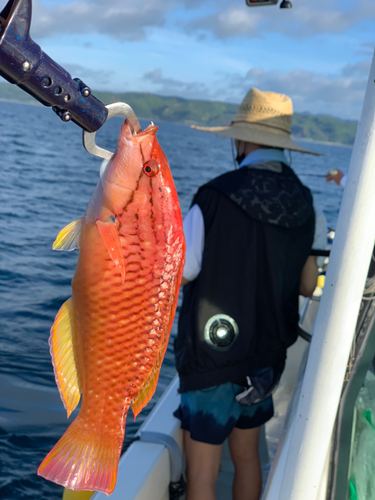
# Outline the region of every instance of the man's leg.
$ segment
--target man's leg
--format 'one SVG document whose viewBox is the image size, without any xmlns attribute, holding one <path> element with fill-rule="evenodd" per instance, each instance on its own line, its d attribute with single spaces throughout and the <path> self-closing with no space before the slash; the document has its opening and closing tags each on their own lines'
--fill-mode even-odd
<svg viewBox="0 0 375 500">
<path fill-rule="evenodd" d="M 262 480 L 259 453 L 259 443 L 260 427 L 249 429 L 240 429 L 235 427 L 229 436 L 228 440 L 231 456 L 235 469 L 235 475 L 233 485 L 233 500 L 259 500 L 261 494 L 262 484 Z"/>
<path fill-rule="evenodd" d="M 216 495 L 215 491 L 216 487 L 216 482 L 220 465 L 222 445 L 214 445 L 193 440 L 190 436 L 190 432 L 185 430 L 184 433 L 184 441 L 186 461 L 187 491 L 186 496 L 186 500 L 216 500 Z"/>
</svg>

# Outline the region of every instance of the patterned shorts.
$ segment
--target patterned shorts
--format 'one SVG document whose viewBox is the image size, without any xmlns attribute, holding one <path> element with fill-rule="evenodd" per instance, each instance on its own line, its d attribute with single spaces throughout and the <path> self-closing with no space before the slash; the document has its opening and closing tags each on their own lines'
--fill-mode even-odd
<svg viewBox="0 0 375 500">
<path fill-rule="evenodd" d="M 220 385 L 200 390 L 186 392 L 181 394 L 181 403 L 178 409 L 174 412 L 174 416 L 181 420 L 181 426 L 183 430 L 190 431 L 190 436 L 194 440 L 211 444 L 222 444 L 234 428 L 245 429 L 255 428 L 260 426 L 272 418 L 274 412 L 272 396 L 270 396 L 260 403 L 249 406 L 240 405 L 234 397 L 243 391 L 242 387 L 233 383 L 228 382 Z"/>
</svg>

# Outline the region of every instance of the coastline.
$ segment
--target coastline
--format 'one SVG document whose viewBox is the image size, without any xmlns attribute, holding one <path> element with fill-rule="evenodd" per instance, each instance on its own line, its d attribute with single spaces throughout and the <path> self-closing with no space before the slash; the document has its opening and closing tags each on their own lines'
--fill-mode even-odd
<svg viewBox="0 0 375 500">
<path fill-rule="evenodd" d="M 336 142 L 322 141 L 317 140 L 306 137 L 301 138 L 292 135 L 291 138 L 295 141 L 299 141 L 312 143 L 317 144 L 322 144 L 331 146 L 335 146 L 351 148 L 353 147 L 353 145 Z M 11 99 L 0 97 L 0 102 L 6 102 L 16 104 L 47 107 L 35 100 L 25 100 Z M 140 120 L 156 120 L 162 123 L 173 123 L 177 125 L 189 127 L 192 125 L 196 125 L 198 123 L 192 123 L 192 120 L 185 120 L 191 123 L 176 122 L 163 120 L 159 118 L 154 118 L 138 116 Z"/>
<path fill-rule="evenodd" d="M 297 137 L 292 135 L 292 139 L 297 142 L 299 141 L 304 142 L 310 142 L 316 144 L 322 144 L 332 146 L 337 146 L 342 147 L 353 148 L 353 145 L 346 144 L 337 142 L 321 141 L 316 140 L 312 139 L 306 137 L 306 138 Z"/>
<path fill-rule="evenodd" d="M 42 104 L 35 100 L 31 101 L 26 101 L 14 99 L 9 99 L 0 97 L 0 102 L 7 102 L 16 104 L 20 104 L 36 106 L 43 106 Z"/>
</svg>

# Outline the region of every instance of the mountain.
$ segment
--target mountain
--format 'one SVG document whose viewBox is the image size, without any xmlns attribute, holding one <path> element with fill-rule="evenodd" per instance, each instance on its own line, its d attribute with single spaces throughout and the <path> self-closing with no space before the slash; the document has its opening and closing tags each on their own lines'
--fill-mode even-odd
<svg viewBox="0 0 375 500">
<path fill-rule="evenodd" d="M 238 104 L 211 101 L 191 100 L 175 97 L 167 97 L 149 93 L 130 92 L 122 93 L 117 93 L 98 91 L 93 91 L 94 95 L 105 104 L 116 102 L 126 102 L 132 107 L 136 114 L 140 118 L 178 123 L 189 125 L 218 126 L 229 124 L 238 109 Z M 308 113 L 295 113 L 293 116 L 292 133 L 295 138 L 353 145 L 357 126 L 357 121 L 345 120 L 329 116 L 315 115 Z M 14 85 L 7 83 L 0 83 L 0 99 L 28 103 L 37 103 L 32 97 Z"/>
</svg>

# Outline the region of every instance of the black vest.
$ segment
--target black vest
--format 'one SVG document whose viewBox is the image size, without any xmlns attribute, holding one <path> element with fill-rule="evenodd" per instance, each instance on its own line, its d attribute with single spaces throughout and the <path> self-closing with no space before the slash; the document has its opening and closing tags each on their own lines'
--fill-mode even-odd
<svg viewBox="0 0 375 500">
<path fill-rule="evenodd" d="M 302 269 L 312 247 L 315 225 L 315 217 L 311 193 L 288 166 L 282 165 L 282 173 L 263 169 L 245 167 L 222 175 L 200 188 L 194 198 L 192 204 L 198 204 L 203 213 L 205 228 L 205 241 L 201 271 L 197 278 L 184 287 L 175 348 L 176 364 L 180 379 L 180 391 L 196 390 L 230 381 L 234 382 L 254 370 L 281 363 L 286 359 L 286 349 L 297 339 L 299 282 Z M 214 315 L 228 315 L 238 327 L 238 336 L 227 349 L 215 348 L 207 340 L 207 326 Z"/>
</svg>

